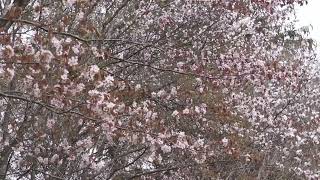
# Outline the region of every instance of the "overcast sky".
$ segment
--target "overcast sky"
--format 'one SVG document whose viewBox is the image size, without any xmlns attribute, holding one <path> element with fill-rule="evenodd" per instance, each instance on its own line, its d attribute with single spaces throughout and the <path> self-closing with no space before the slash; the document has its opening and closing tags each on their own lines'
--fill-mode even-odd
<svg viewBox="0 0 320 180">
<path fill-rule="evenodd" d="M 318 47 L 319 45 L 320 47 L 320 0 L 308 0 L 308 5 L 307 5 L 297 8 L 297 17 L 298 21 L 297 23 L 297 27 L 308 26 L 311 24 L 313 28 L 313 30 L 311 30 L 311 34 L 310 34 L 313 39 L 317 40 Z M 317 48 L 320 49 L 319 47 Z"/>
</svg>

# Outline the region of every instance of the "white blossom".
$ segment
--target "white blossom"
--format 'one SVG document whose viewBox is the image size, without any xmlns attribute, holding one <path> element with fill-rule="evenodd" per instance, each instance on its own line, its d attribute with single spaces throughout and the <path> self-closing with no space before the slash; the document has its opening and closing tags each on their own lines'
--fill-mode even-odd
<svg viewBox="0 0 320 180">
<path fill-rule="evenodd" d="M 185 115 L 190 113 L 190 110 L 187 108 L 185 108 L 182 113 L 185 114 Z"/>
<path fill-rule="evenodd" d="M 226 147 L 227 147 L 229 143 L 229 139 L 228 139 L 224 137 L 221 142 L 222 142 L 223 146 Z"/>
<path fill-rule="evenodd" d="M 68 59 L 68 63 L 71 67 L 72 66 L 78 65 L 78 58 L 74 56 Z"/>
<path fill-rule="evenodd" d="M 163 145 L 161 146 L 161 150 L 165 153 L 170 153 L 171 151 L 171 147 L 165 144 L 166 145 Z"/>
</svg>

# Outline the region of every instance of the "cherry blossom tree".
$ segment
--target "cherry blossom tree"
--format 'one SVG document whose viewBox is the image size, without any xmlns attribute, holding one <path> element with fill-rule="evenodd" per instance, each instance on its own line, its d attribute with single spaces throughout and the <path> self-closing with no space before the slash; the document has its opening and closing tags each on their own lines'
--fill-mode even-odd
<svg viewBox="0 0 320 180">
<path fill-rule="evenodd" d="M 319 117 L 319 89 L 313 41 L 307 37 L 307 29 L 295 29 L 288 19 L 294 12 L 294 6 L 303 5 L 305 1 L 283 0 L 271 1 L 261 0 L 221 1 L 147 0 L 136 1 L 130 0 L 91 1 L 85 0 L 16 0 L 0 2 L 1 58 L 0 74 L 1 80 L 0 96 L 1 100 L 0 179 L 136 179 L 221 178 L 225 179 L 244 178 L 272 179 L 301 177 L 319 178 L 318 158 L 319 130 L 317 124 Z"/>
</svg>

